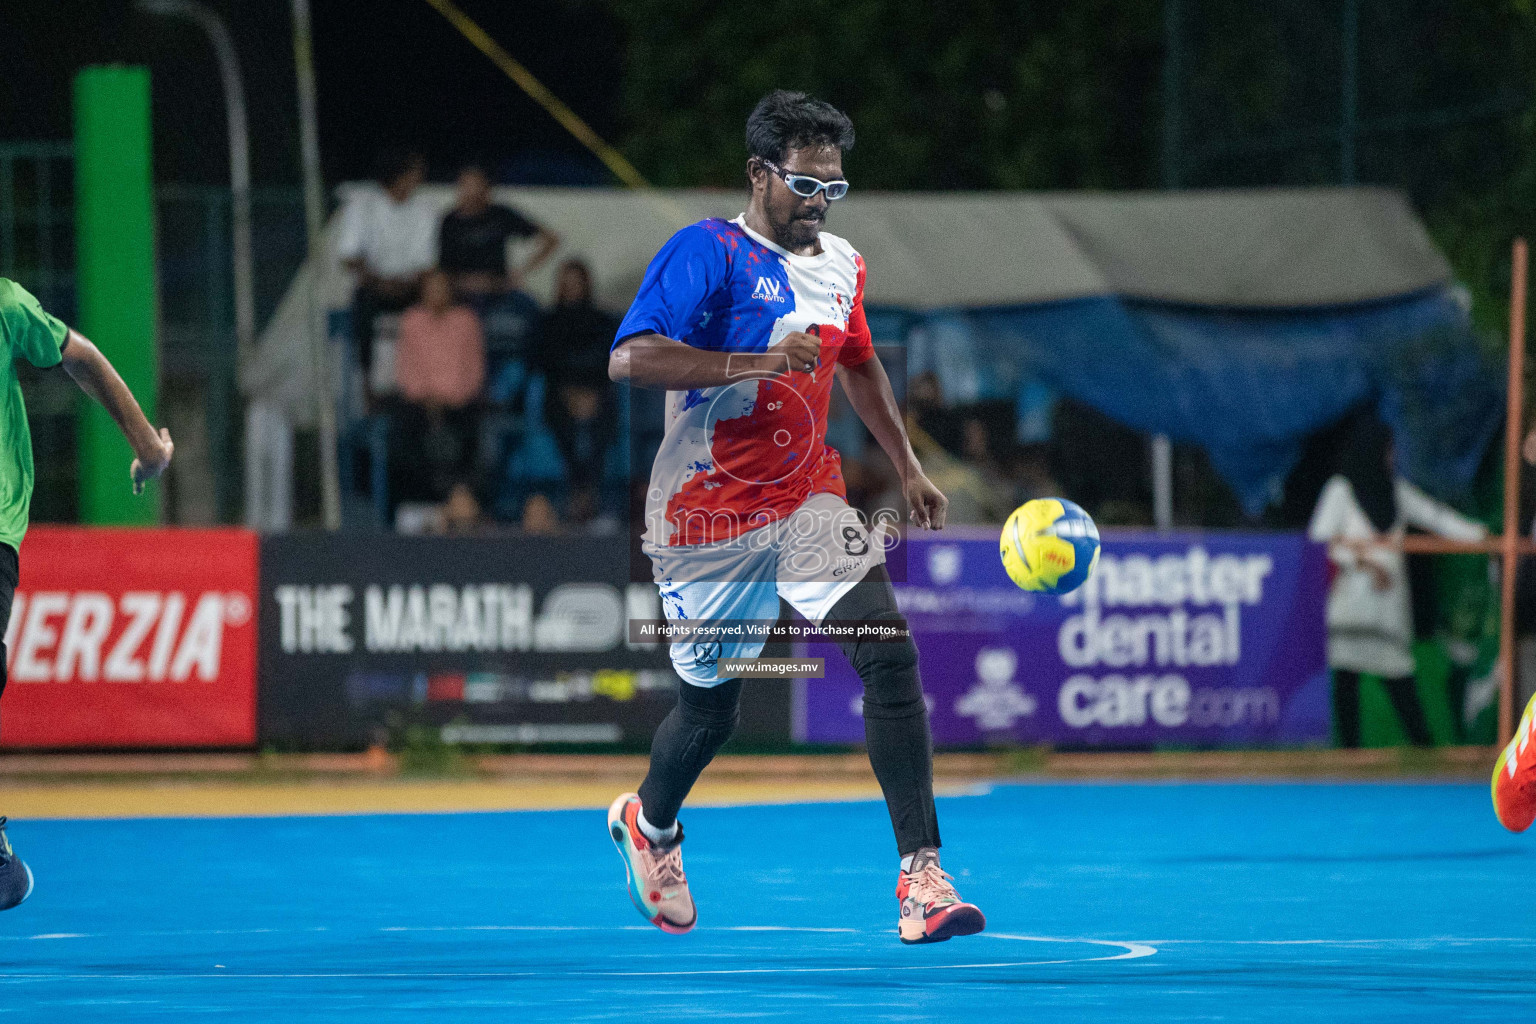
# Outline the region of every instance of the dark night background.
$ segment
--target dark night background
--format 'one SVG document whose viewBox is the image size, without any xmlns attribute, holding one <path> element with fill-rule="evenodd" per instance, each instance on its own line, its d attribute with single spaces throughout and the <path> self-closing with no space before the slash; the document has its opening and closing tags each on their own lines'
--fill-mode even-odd
<svg viewBox="0 0 1536 1024">
<path fill-rule="evenodd" d="M 323 168 L 328 182 L 366 176 L 381 144 L 419 147 L 431 158 L 433 178 L 447 179 L 459 161 L 477 156 L 498 164 L 518 154 L 548 154 L 576 165 L 565 170 L 604 182 L 606 171 L 423 0 L 380 0 L 373 2 L 312 0 Z M 138 63 L 150 66 L 153 84 L 156 176 L 163 181 L 227 183 L 224 107 L 212 51 L 201 28 L 186 20 L 142 14 L 125 0 L 11 0 L 0 11 L 0 139 L 68 139 L 71 134 L 71 78 L 80 67 L 96 63 Z M 605 137 L 614 133 L 619 80 L 618 36 L 602 5 L 554 0 L 461 0 L 459 6 Z M 290 5 L 287 0 L 205 0 L 226 18 L 243 64 L 252 136 L 253 177 L 258 184 L 297 183 L 299 172 Z"/>
<path fill-rule="evenodd" d="M 1507 237 L 1536 233 L 1536 12 L 1527 0 L 1353 0 L 1358 11 L 1356 164 L 1352 176 L 1343 168 L 1340 145 L 1346 41 L 1341 0 L 913 0 L 760 0 L 750 5 L 690 0 L 458 0 L 463 10 L 658 185 L 738 187 L 743 165 L 742 121 L 756 99 L 773 87 L 803 88 L 836 103 L 853 115 L 860 141 L 845 165 L 860 189 L 1131 189 L 1330 185 L 1349 180 L 1404 189 L 1473 296 L 1475 315 L 1488 329 L 1502 328 L 1507 291 Z M 505 182 L 612 185 L 608 172 L 423 0 L 312 0 L 324 174 L 330 183 L 367 176 L 381 145 L 420 148 L 435 180 L 449 180 L 464 159 L 481 159 Z M 138 13 L 129 0 L 7 0 L 0 13 L 0 140 L 69 138 L 71 78 L 85 64 L 118 61 L 148 64 L 154 77 L 156 175 L 162 183 L 226 183 L 224 112 L 213 57 L 201 30 L 186 22 Z M 297 184 L 299 173 L 289 0 L 205 0 L 228 19 L 245 66 L 257 185 Z M 1165 88 L 1171 62 L 1183 67 L 1177 91 Z M 1176 130 L 1168 132 L 1170 94 L 1178 100 Z M 1179 31 L 1169 35 L 1168 11 L 1178 10 Z"/>
</svg>

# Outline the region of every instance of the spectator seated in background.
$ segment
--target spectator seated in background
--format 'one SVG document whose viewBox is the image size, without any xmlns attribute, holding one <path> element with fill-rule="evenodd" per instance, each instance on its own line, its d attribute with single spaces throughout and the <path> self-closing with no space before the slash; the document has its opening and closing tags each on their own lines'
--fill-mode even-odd
<svg viewBox="0 0 1536 1024">
<path fill-rule="evenodd" d="M 983 418 L 972 415 L 965 418 L 962 424 L 961 457 L 976 476 L 970 488 L 971 493 L 978 506 L 977 514 L 980 522 L 1003 523 L 1016 507 L 1022 503 L 1016 483 L 1010 480 L 994 450 L 990 428 Z"/>
<path fill-rule="evenodd" d="M 1048 450 L 1044 444 L 1016 444 L 1011 450 L 1007 459 L 1007 474 L 1017 489 L 1014 500 L 1019 504 L 1036 499 L 1062 496 L 1064 492 L 1060 484 L 1053 478 L 1050 467 Z"/>
<path fill-rule="evenodd" d="M 570 518 L 581 524 L 597 515 L 606 452 L 617 434 L 617 401 L 607 370 L 609 352 L 617 326 L 617 319 L 593 305 L 591 272 L 584 262 L 572 258 L 560 266 L 555 303 L 542 320 L 534 354 L 534 363 L 546 378 L 544 416 L 566 465 L 571 488 Z"/>
<path fill-rule="evenodd" d="M 455 302 L 449 277 L 435 270 L 424 278 L 421 303 L 410 307 L 402 316 L 395 368 L 398 393 L 391 450 L 391 490 L 394 503 L 402 500 L 448 502 L 457 529 L 479 516 L 473 485 L 479 424 L 478 407 L 485 385 L 485 348 L 479 320 L 473 310 Z M 466 510 L 473 501 L 476 512 Z"/>
<path fill-rule="evenodd" d="M 510 207 L 492 202 L 491 185 L 485 170 L 470 164 L 459 173 L 456 203 L 442 219 L 439 234 L 438 267 L 450 275 L 456 293 L 482 316 L 493 353 L 502 356 L 520 356 L 522 339 L 532 327 L 537 305 L 523 291 L 525 277 L 544 264 L 559 244 L 558 236 Z M 510 239 L 536 239 L 532 255 L 521 265 L 509 265 L 507 248 Z"/>
<path fill-rule="evenodd" d="M 946 521 L 956 525 L 1001 524 L 1013 509 L 1006 498 L 1000 498 L 982 472 L 948 451 L 931 437 L 909 410 L 906 423 L 910 442 L 928 477 L 949 499 Z"/>
<path fill-rule="evenodd" d="M 418 191 L 427 170 L 421 154 L 390 151 L 381 154 L 378 163 L 378 189 L 361 189 L 352 194 L 342 212 L 337 250 L 343 266 L 356 276 L 352 313 L 354 334 L 365 385 L 372 369 L 376 317 L 381 313 L 402 311 L 418 299 L 423 275 L 434 266 L 438 215 L 436 206 Z"/>
<path fill-rule="evenodd" d="M 519 525 L 523 533 L 528 536 L 557 536 L 561 531 L 561 526 L 555 506 L 548 496 L 541 492 L 534 492 L 525 500 Z"/>
<path fill-rule="evenodd" d="M 914 421 L 935 444 L 953 455 L 960 450 L 962 441 L 962 418 L 948 404 L 938 375 L 931 369 L 915 375 L 908 384 L 906 409 L 908 417 Z"/>
</svg>

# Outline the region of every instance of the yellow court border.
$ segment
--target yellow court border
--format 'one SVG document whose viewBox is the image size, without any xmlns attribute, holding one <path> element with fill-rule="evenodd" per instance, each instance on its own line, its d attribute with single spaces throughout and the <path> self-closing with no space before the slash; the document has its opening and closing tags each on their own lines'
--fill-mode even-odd
<svg viewBox="0 0 1536 1024">
<path fill-rule="evenodd" d="M 410 777 L 394 756 L 380 751 L 363 754 L 261 755 L 251 753 L 45 754 L 11 753 L 0 756 L 0 811 L 15 820 L 391 814 L 606 808 L 616 794 L 634 789 L 648 767 L 644 755 L 484 755 L 462 759 L 463 777 Z M 1249 781 L 1478 781 L 1485 785 L 1496 750 L 1463 746 L 1423 752 L 1391 749 L 1355 750 L 1068 753 L 1037 751 L 984 754 L 944 753 L 935 756 L 936 792 L 942 795 L 975 794 L 998 782 L 1059 783 Z M 862 753 L 825 755 L 724 755 L 694 789 L 690 805 L 750 805 L 877 800 L 881 793 Z"/>
<path fill-rule="evenodd" d="M 161 784 L 45 784 L 0 790 L 0 805 L 15 820 L 193 817 L 197 818 L 476 812 L 606 808 L 617 794 L 634 785 L 619 783 L 488 780 L 446 781 L 441 780 L 310 784 L 171 783 Z M 877 785 L 848 781 L 790 781 L 701 781 L 689 801 L 692 806 L 751 805 L 875 800 L 881 797 Z M 975 786 L 939 785 L 940 793 L 975 792 Z"/>
</svg>

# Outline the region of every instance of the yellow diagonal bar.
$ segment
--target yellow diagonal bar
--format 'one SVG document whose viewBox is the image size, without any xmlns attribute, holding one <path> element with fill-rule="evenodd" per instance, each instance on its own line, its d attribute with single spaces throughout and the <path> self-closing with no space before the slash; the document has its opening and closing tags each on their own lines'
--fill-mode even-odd
<svg viewBox="0 0 1536 1024">
<path fill-rule="evenodd" d="M 519 62 L 513 58 L 492 38 L 450 0 L 424 0 L 440 13 L 473 45 L 483 53 L 578 140 L 597 156 L 626 186 L 647 191 L 652 187 L 634 167 Z"/>
</svg>

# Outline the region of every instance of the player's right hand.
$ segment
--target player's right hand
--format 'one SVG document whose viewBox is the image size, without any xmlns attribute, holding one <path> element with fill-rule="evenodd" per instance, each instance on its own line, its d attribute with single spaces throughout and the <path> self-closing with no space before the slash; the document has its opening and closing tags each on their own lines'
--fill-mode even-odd
<svg viewBox="0 0 1536 1024">
<path fill-rule="evenodd" d="M 796 331 L 786 335 L 767 350 L 769 371 L 776 373 L 801 372 L 812 372 L 818 367 L 821 339 L 813 334 Z"/>
</svg>

